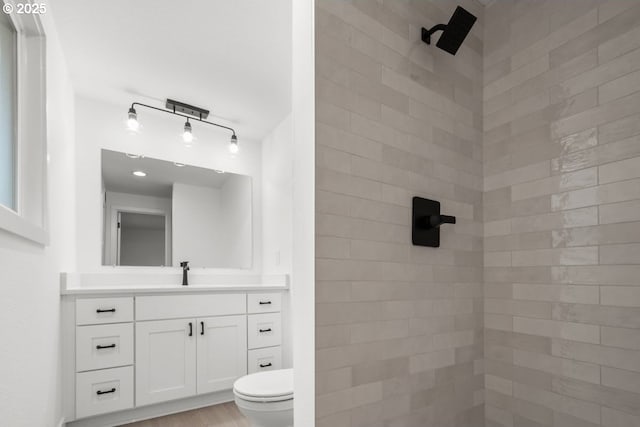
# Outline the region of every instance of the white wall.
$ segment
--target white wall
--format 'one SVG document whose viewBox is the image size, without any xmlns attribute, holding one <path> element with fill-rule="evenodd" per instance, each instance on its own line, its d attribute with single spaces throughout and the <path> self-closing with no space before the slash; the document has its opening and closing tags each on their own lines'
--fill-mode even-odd
<svg viewBox="0 0 640 427">
<path fill-rule="evenodd" d="M 173 228 L 174 232 L 173 265 L 177 266 L 182 261 L 189 261 L 192 267 L 251 268 L 252 244 L 252 221 L 251 180 L 245 177 L 235 175 L 228 178 L 220 189 L 175 183 L 173 187 Z"/>
<path fill-rule="evenodd" d="M 249 196 L 252 190 L 252 184 L 251 180 L 245 177 L 231 176 L 224 184 L 220 190 L 221 203 L 220 207 L 222 220 L 221 223 L 224 227 L 225 237 L 224 244 L 225 260 L 223 265 L 234 266 L 245 268 L 250 268 L 251 264 L 252 242 L 252 218 L 253 210 L 251 198 Z"/>
<path fill-rule="evenodd" d="M 223 263 L 225 233 L 223 220 L 221 216 L 221 204 L 220 189 L 174 183 L 172 200 L 173 222 L 173 265 L 178 266 L 181 261 L 189 261 L 190 267 L 220 267 Z"/>
<path fill-rule="evenodd" d="M 142 129 L 139 134 L 131 134 L 126 130 L 125 121 L 129 104 L 116 105 L 77 96 L 76 133 L 77 138 L 76 151 L 76 172 L 79 177 L 76 186 L 78 220 L 77 224 L 78 270 L 84 272 L 94 272 L 106 270 L 101 265 L 102 204 L 100 190 L 101 171 L 100 152 L 102 148 L 118 151 L 141 154 L 158 159 L 178 162 L 201 167 L 226 171 L 251 176 L 253 182 L 252 191 L 254 240 L 251 272 L 261 272 L 261 236 L 262 222 L 260 214 L 261 198 L 261 164 L 259 143 L 244 140 L 240 134 L 240 153 L 234 158 L 228 152 L 229 134 L 208 125 L 193 123 L 196 142 L 192 148 L 186 148 L 181 142 L 182 119 L 141 107 L 137 110 Z M 140 97 L 131 97 L 131 102 L 136 100 L 161 106 L 161 102 Z M 165 94 L 155 94 L 161 97 Z"/>
<path fill-rule="evenodd" d="M 265 274 L 291 274 L 292 256 L 293 170 L 293 148 L 291 115 L 289 115 L 262 141 L 262 169 L 263 201 L 262 205 L 263 225 L 263 269 Z"/>
<path fill-rule="evenodd" d="M 59 423 L 61 415 L 59 321 L 59 271 L 75 271 L 75 226 L 74 161 L 74 103 L 73 92 L 55 31 L 49 15 L 41 16 L 47 36 L 47 116 L 48 154 L 49 158 L 47 175 L 48 201 L 47 221 L 50 235 L 50 246 L 43 247 L 0 231 L 0 283 L 2 290 L 0 301 L 0 404 L 1 424 L 14 427 L 52 427 Z"/>
<path fill-rule="evenodd" d="M 292 286 L 291 292 L 293 324 L 292 328 L 293 342 L 294 386 L 296 395 L 294 410 L 294 423 L 298 426 L 315 426 L 315 216 L 315 83 L 314 0 L 296 1 L 292 2 L 293 35 L 292 62 L 292 110 L 294 154 L 293 161 L 293 225 Z"/>
</svg>

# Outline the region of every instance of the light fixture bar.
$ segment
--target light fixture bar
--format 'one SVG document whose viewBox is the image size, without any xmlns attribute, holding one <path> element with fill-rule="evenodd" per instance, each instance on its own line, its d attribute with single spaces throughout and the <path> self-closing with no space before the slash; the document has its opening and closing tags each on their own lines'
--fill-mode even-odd
<svg viewBox="0 0 640 427">
<path fill-rule="evenodd" d="M 202 120 L 207 118 L 209 114 L 209 110 L 194 106 L 184 103 L 170 99 L 166 99 L 166 109 L 170 110 L 184 114 L 189 115 Z"/>
<path fill-rule="evenodd" d="M 178 112 L 178 110 L 174 111 L 173 108 L 169 110 L 159 108 L 137 102 L 131 103 L 131 109 L 135 110 L 135 106 L 140 106 L 170 114 L 176 115 L 182 117 L 218 127 L 226 129 L 232 132 L 233 136 L 237 135 L 234 129 L 230 127 L 211 122 L 202 119 L 198 116 L 189 115 Z M 188 104 L 181 104 L 187 106 L 191 108 L 199 108 L 197 107 L 189 106 Z M 209 111 L 206 110 L 201 110 L 206 112 L 208 116 Z M 167 100 L 167 105 L 168 105 L 171 100 Z"/>
</svg>

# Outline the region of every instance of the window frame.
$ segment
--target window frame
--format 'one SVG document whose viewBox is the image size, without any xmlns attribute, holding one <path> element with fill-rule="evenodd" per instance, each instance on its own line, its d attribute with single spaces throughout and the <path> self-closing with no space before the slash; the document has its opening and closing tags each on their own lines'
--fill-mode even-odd
<svg viewBox="0 0 640 427">
<path fill-rule="evenodd" d="M 12 206 L 10 206 L 0 203 L 1 206 L 7 209 L 15 211 L 18 205 L 17 194 L 17 114 L 18 110 L 17 95 L 17 81 L 18 74 L 17 70 L 18 66 L 18 39 L 17 30 L 11 16 L 4 14 L 13 28 L 15 35 L 15 48 L 13 61 L 14 61 L 13 79 L 12 86 L 16 86 L 10 89 L 15 92 L 11 94 L 12 98 L 11 125 L 10 125 L 12 134 L 11 135 L 11 169 L 10 167 L 12 188 L 11 200 Z"/>
<path fill-rule="evenodd" d="M 47 218 L 47 140 L 46 117 L 46 39 L 43 26 L 37 14 L 17 14 L 14 6 L 14 12 L 8 15 L 16 29 L 17 37 L 17 64 L 16 75 L 17 85 L 16 102 L 14 168 L 14 209 L 0 204 L 0 229 L 42 245 L 47 245 L 49 241 Z M 12 1 L 4 0 L 4 3 L 14 4 Z"/>
</svg>

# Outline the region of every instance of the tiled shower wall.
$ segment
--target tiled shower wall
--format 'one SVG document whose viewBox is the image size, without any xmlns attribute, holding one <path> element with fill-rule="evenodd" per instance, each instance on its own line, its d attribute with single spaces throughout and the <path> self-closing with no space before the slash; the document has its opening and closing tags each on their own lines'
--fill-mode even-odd
<svg viewBox="0 0 640 427">
<path fill-rule="evenodd" d="M 640 426 L 640 2 L 576 0 L 540 1 L 498 0 L 485 10 L 484 57 L 484 153 L 486 426 L 621 427 Z"/>
<path fill-rule="evenodd" d="M 481 18 L 455 57 L 420 41 L 420 28 L 448 21 L 457 3 L 452 1 L 360 0 L 316 0 L 316 144 L 317 148 L 316 219 L 317 427 L 468 427 L 484 425 L 483 405 L 482 212 L 482 6 L 474 0 L 461 0 L 462 5 Z M 457 216 L 458 224 L 443 226 L 441 249 L 411 246 L 411 203 L 413 195 L 441 200 L 444 213 Z"/>
</svg>

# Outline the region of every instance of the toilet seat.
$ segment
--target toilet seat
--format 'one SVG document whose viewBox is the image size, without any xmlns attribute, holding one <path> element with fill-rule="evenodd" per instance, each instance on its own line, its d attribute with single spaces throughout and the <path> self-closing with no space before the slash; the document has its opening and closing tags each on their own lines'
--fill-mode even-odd
<svg viewBox="0 0 640 427">
<path fill-rule="evenodd" d="M 240 399 L 250 402 L 278 402 L 285 401 L 293 399 L 293 394 L 286 395 L 280 396 L 257 396 L 245 395 L 234 391 L 235 396 Z"/>
<path fill-rule="evenodd" d="M 251 374 L 236 380 L 233 387 L 234 393 L 238 398 L 251 402 L 274 402 L 285 401 L 293 399 L 293 369 L 281 369 Z"/>
</svg>

